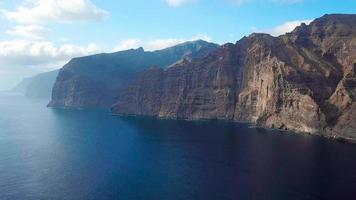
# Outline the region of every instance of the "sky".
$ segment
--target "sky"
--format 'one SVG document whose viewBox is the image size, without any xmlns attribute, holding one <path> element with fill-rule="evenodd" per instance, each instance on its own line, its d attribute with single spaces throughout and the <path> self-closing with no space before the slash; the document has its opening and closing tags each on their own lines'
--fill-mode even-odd
<svg viewBox="0 0 356 200">
<path fill-rule="evenodd" d="M 12 88 L 25 77 L 60 68 L 72 58 L 104 52 L 113 52 L 133 48 L 143 47 L 147 50 L 157 50 L 190 40 L 202 39 L 220 44 L 237 41 L 243 37 L 255 32 L 262 32 L 277 36 L 291 31 L 302 22 L 309 23 L 313 20 L 325 14 L 340 13 L 356 14 L 356 0 L 0 0 L 0 90 L 6 90 Z"/>
</svg>

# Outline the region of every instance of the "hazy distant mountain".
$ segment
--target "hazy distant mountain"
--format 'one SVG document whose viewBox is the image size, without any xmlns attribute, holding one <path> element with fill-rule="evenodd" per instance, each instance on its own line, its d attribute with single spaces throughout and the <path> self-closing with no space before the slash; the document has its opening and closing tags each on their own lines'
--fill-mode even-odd
<svg viewBox="0 0 356 200">
<path fill-rule="evenodd" d="M 21 93 L 28 97 L 33 98 L 50 98 L 52 93 L 52 89 L 59 71 L 60 70 L 57 70 L 53 71 L 39 74 L 35 76 L 27 78 L 25 78 L 11 91 Z"/>
<path fill-rule="evenodd" d="M 155 116 L 164 118 L 205 119 L 216 119 L 252 122 L 260 126 L 303 132 L 356 141 L 356 15 L 326 15 L 315 20 L 309 25 L 303 24 L 290 33 L 277 37 L 273 37 L 267 34 L 254 34 L 243 38 L 235 44 L 227 44 L 222 46 L 216 51 L 201 59 L 183 62 L 167 69 L 152 68 L 142 73 L 132 86 L 125 91 L 120 93 L 120 98 L 113 108 L 113 112 L 118 114 Z"/>
<path fill-rule="evenodd" d="M 103 108 L 109 108 L 115 102 L 116 98 L 119 94 L 119 91 L 133 81 L 139 72 L 152 66 L 158 66 L 164 68 L 183 59 L 193 59 L 200 58 L 216 50 L 219 46 L 215 44 L 199 40 L 198 41 L 188 42 L 158 51 L 146 51 L 142 48 L 123 51 L 107 54 L 101 54 L 78 58 L 73 59 L 60 70 L 58 77 L 53 89 L 52 100 L 48 106 L 55 107 L 80 108 L 84 107 Z"/>
<path fill-rule="evenodd" d="M 11 90 L 10 92 L 20 93 L 25 95 L 25 94 L 30 83 L 33 78 L 34 77 L 29 77 L 25 78 L 18 84 L 12 89 Z"/>
</svg>

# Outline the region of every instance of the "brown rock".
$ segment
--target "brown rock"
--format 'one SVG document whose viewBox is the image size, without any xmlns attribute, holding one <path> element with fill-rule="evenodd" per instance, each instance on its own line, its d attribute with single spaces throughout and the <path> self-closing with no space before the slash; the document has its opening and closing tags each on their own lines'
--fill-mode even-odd
<svg viewBox="0 0 356 200">
<path fill-rule="evenodd" d="M 283 129 L 348 139 L 356 137 L 355 120 L 355 99 L 356 27 L 356 15 L 326 15 L 316 20 L 307 26 L 305 24 L 298 27 L 291 33 L 278 37 L 273 37 L 266 34 L 253 34 L 240 40 L 235 44 L 225 44 L 215 52 L 201 59 L 182 62 L 165 70 L 153 69 L 144 72 L 136 82 L 119 97 L 118 103 L 113 106 L 113 112 L 118 114 L 145 115 L 167 118 L 202 119 L 218 119 L 253 122 L 260 126 Z"/>
</svg>

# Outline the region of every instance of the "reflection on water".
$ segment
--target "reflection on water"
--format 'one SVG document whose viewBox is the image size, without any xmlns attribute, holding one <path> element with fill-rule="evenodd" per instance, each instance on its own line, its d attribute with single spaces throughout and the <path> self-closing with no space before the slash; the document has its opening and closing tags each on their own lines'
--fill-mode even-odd
<svg viewBox="0 0 356 200">
<path fill-rule="evenodd" d="M 46 101 L 30 100 L 20 97 L 0 96 L 0 196 L 4 199 L 215 199 L 355 199 L 356 195 L 356 146 L 332 141 L 317 137 L 298 135 L 282 132 L 250 128 L 248 124 L 241 124 L 213 121 L 205 121 L 195 122 L 112 116 L 106 111 L 77 111 L 49 109 L 45 108 Z"/>
</svg>

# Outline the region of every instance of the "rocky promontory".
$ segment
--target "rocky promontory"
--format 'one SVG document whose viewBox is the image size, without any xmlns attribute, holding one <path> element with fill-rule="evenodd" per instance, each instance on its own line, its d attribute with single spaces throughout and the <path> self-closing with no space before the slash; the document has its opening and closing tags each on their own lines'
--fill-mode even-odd
<svg viewBox="0 0 356 200">
<path fill-rule="evenodd" d="M 203 57 L 209 53 L 217 49 L 219 45 L 200 40 L 180 44 L 166 49 L 154 51 L 145 51 L 143 48 L 133 49 L 106 54 L 100 54 L 73 59 L 61 69 L 53 88 L 51 101 L 48 106 L 50 107 L 71 108 L 103 108 L 108 110 L 116 100 L 122 89 L 127 87 L 136 77 L 139 72 L 153 65 L 158 66 L 162 68 L 166 68 L 175 63 Z"/>
<path fill-rule="evenodd" d="M 235 44 L 225 44 L 215 51 L 201 58 L 182 61 L 166 69 L 152 67 L 143 71 L 129 87 L 118 94 L 118 99 L 112 109 L 113 113 L 125 115 L 140 115 L 179 119 L 215 119 L 250 122 L 259 126 L 289 130 L 351 140 L 356 139 L 356 105 L 355 101 L 356 89 L 356 15 L 326 15 L 313 21 L 310 25 L 303 24 L 290 33 L 278 37 L 274 37 L 267 34 L 254 34 L 243 38 Z"/>
</svg>

